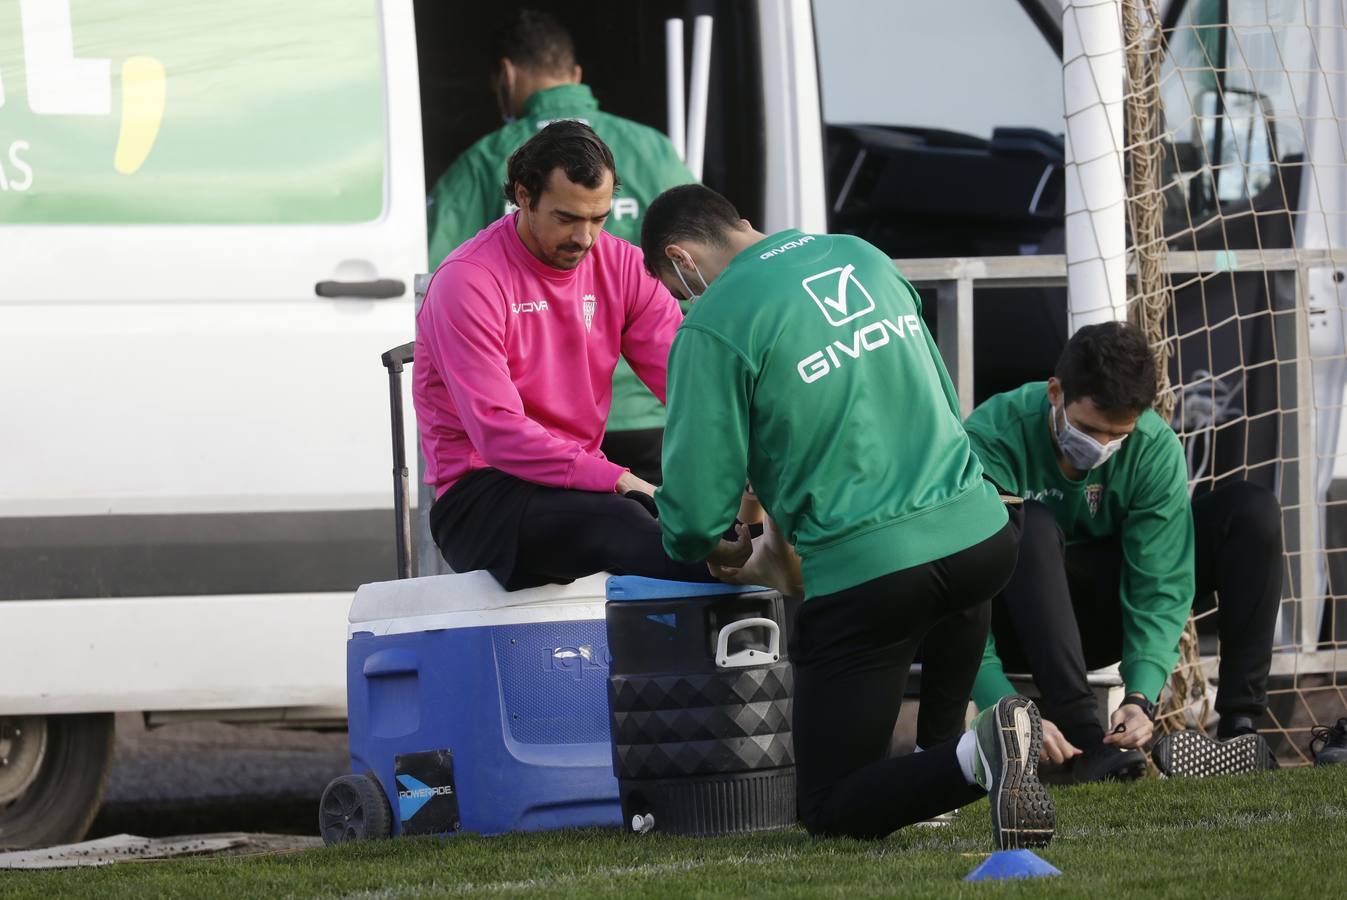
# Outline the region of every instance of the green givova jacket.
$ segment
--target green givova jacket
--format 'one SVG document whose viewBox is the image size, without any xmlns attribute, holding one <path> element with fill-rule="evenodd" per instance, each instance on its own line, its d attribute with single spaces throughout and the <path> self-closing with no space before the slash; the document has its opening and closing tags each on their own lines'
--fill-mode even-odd
<svg viewBox="0 0 1347 900">
<path fill-rule="evenodd" d="M 605 227 L 611 234 L 638 245 L 642 218 L 651 201 L 667 188 L 695 181 L 667 138 L 655 129 L 601 111 L 588 86 L 570 83 L 537 92 L 525 103 L 524 116 L 477 141 L 455 161 L 434 186 L 428 202 L 429 259 L 432 270 L 457 247 L 510 210 L 502 193 L 509 156 L 538 130 L 555 120 L 574 119 L 588 123 L 611 149 L 622 184 L 613 201 L 612 213 Z M 639 380 L 625 361 L 620 358 L 614 376 L 612 405 L 606 429 L 620 431 L 662 427 L 665 420 L 664 408 Z"/>
<path fill-rule="evenodd" d="M 1077 482 L 1067 478 L 1060 468 L 1049 428 L 1049 406 L 1046 382 L 1034 382 L 990 398 L 973 411 L 964 425 L 987 473 L 1001 488 L 1027 500 L 1040 501 L 1052 511 L 1068 544 L 1113 537 L 1120 541 L 1124 561 L 1119 588 L 1122 614 L 1122 655 L 1120 671 L 1128 692 L 1137 691 L 1156 701 L 1179 655 L 1178 643 L 1193 601 L 1195 584 L 1193 524 L 1183 449 L 1173 430 L 1151 409 L 1142 414 L 1133 433 L 1112 458 Z M 993 638 L 989 637 L 972 698 L 983 709 L 1014 690 L 1004 673 Z"/>
<path fill-rule="evenodd" d="M 966 549 L 995 534 L 1008 520 L 994 487 L 985 479 L 962 426 L 953 386 L 922 319 L 919 296 L 882 251 L 848 235 L 815 235 L 789 230 L 768 237 L 737 255 L 692 307 L 676 335 L 670 354 L 667 423 L 663 454 L 664 484 L 655 493 L 666 552 L 683 562 L 704 558 L 733 520 L 746 479 L 801 556 L 807 597 L 826 595 Z"/>
</svg>

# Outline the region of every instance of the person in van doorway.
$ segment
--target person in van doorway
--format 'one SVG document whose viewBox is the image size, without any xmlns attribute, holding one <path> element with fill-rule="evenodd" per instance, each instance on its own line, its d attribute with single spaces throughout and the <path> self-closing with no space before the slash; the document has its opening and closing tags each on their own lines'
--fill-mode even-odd
<svg viewBox="0 0 1347 900">
<path fill-rule="evenodd" d="M 500 195 L 510 154 L 548 122 L 573 118 L 590 125 L 611 149 L 623 181 L 623 192 L 615 198 L 606 227 L 609 232 L 633 243 L 638 241 L 643 210 L 663 189 L 695 180 L 668 139 L 653 128 L 601 111 L 589 87 L 583 85 L 571 35 L 556 19 L 544 12 L 526 9 L 517 11 L 497 29 L 490 41 L 493 88 L 506 125 L 476 142 L 455 161 L 434 186 L 428 204 L 429 257 L 432 268 L 438 265 L 450 252 L 513 208 L 513 200 Z M 647 481 L 658 484 L 664 406 L 644 385 L 623 359 L 614 372 L 612 403 L 602 447 L 604 453 Z"/>
<path fill-rule="evenodd" d="M 1145 772 L 1141 751 L 1153 735 L 1154 705 L 1177 660 L 1179 640 L 1197 592 L 1219 594 L 1220 684 L 1215 706 L 1221 717 L 1216 742 L 1192 731 L 1166 736 L 1155 746 L 1155 761 L 1166 774 L 1201 775 L 1272 767 L 1276 762 L 1253 723 L 1266 709 L 1273 631 L 1281 594 L 1281 513 L 1274 494 L 1249 482 L 1229 482 L 1190 500 L 1184 451 L 1175 433 L 1151 407 L 1157 392 L 1156 368 L 1145 335 L 1133 325 L 1110 322 L 1081 328 L 1066 344 L 1051 378 L 992 397 L 975 409 L 964 425 L 990 479 L 1025 501 L 1019 560 L 1014 576 L 993 603 L 992 631 L 974 691 L 975 703 L 984 708 L 1014 691 L 1004 671 L 1031 673 L 1042 696 L 1046 760 L 1070 764 L 1074 781 L 1133 778 Z M 1119 661 L 1126 695 L 1105 732 L 1086 672 Z"/>
<path fill-rule="evenodd" d="M 1041 846 L 1052 837 L 1056 813 L 1036 774 L 1041 733 L 1037 709 L 1023 697 L 1006 697 L 965 732 L 965 712 L 988 628 L 989 602 L 1014 571 L 1016 539 L 1005 507 L 983 473 L 962 426 L 952 385 L 921 318 L 919 297 L 880 250 L 855 237 L 784 231 L 768 236 L 753 229 L 724 197 L 698 184 L 670 189 L 652 204 L 642 228 L 645 267 L 673 291 L 694 303 L 671 350 L 663 485 L 654 493 L 665 548 L 673 559 L 691 562 L 707 556 L 734 520 L 746 478 L 771 519 L 746 566 L 725 576 L 794 591 L 799 577 L 805 599 L 796 617 L 790 652 L 795 676 L 793 723 L 800 819 L 811 834 L 876 838 L 991 794 L 993 832 L 998 847 Z M 924 638 L 926 650 L 918 728 L 919 753 L 886 758 L 914 654 Z M 798 552 L 799 576 L 778 577 L 792 563 L 790 545 Z"/>
<path fill-rule="evenodd" d="M 683 314 L 671 294 L 643 270 L 638 249 L 603 230 L 619 183 L 610 150 L 589 126 L 569 119 L 547 125 L 510 157 L 504 191 L 519 207 L 459 247 L 433 275 L 417 319 L 413 395 L 428 480 L 438 497 L 429 514 L 430 529 L 447 562 L 458 572 L 487 568 L 508 590 L 571 579 L 605 570 L 684 581 L 712 580 L 702 561 L 673 562 L 663 552 L 659 525 L 651 515 L 654 486 L 604 456 L 599 448 L 617 359 L 623 355 L 658 398 L 664 397 L 668 351 Z M 731 540 L 708 548 L 707 561 L 720 564 L 744 561 L 751 550 L 746 526 Z"/>
</svg>

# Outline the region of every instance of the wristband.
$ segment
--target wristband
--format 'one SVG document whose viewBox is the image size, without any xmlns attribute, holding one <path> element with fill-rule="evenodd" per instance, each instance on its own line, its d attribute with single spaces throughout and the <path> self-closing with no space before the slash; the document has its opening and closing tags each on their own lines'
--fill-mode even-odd
<svg viewBox="0 0 1347 900">
<path fill-rule="evenodd" d="M 1154 722 L 1156 713 L 1155 706 L 1148 698 L 1141 694 L 1128 694 L 1119 706 L 1131 704 L 1139 707 L 1150 721 Z"/>
</svg>

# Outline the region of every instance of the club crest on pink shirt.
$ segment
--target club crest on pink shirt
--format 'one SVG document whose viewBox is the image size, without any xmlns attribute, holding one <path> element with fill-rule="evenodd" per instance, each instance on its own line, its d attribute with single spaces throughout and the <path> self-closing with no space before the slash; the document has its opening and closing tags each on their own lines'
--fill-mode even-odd
<svg viewBox="0 0 1347 900">
<path fill-rule="evenodd" d="M 591 330 L 596 306 L 595 294 L 586 294 L 582 296 L 583 304 L 583 313 L 587 332 Z"/>
</svg>

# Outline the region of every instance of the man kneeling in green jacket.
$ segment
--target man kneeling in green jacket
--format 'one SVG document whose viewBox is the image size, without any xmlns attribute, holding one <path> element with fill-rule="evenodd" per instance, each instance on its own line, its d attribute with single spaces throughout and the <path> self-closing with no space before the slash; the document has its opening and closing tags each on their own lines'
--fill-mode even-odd
<svg viewBox="0 0 1347 900">
<path fill-rule="evenodd" d="M 950 381 L 922 320 L 918 296 L 882 252 L 856 237 L 783 231 L 769 236 L 753 230 L 723 196 L 691 184 L 662 193 L 647 213 L 641 236 L 646 268 L 675 294 L 694 302 L 670 349 L 663 487 L 655 492 L 665 549 L 675 560 L 701 560 L 734 520 L 746 479 L 802 560 L 804 602 L 796 620 L 790 652 L 794 668 L 793 732 L 801 822 L 813 834 L 875 838 L 991 794 L 993 835 L 998 847 L 1041 846 L 1052 837 L 1056 814 L 1036 775 L 1041 731 L 1036 707 L 1023 697 L 1005 697 L 964 732 L 964 713 L 987 629 L 987 600 L 1002 587 L 1014 567 L 1014 534 L 996 490 L 985 480 L 962 427 Z M 923 752 L 887 759 L 887 751 L 915 651 L 924 639 L 927 651 L 917 736 Z M 770 527 L 741 575 L 748 580 L 769 578 L 758 556 L 777 533 Z"/>
</svg>

